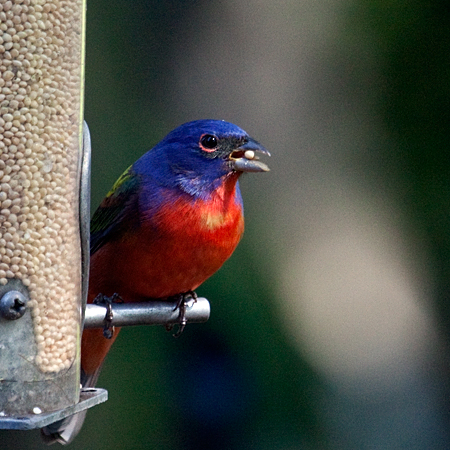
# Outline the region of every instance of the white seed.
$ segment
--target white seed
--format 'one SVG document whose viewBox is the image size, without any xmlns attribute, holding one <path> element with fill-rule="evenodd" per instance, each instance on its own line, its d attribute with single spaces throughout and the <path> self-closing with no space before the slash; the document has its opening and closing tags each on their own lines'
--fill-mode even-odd
<svg viewBox="0 0 450 450">
<path fill-rule="evenodd" d="M 252 150 L 246 150 L 244 154 L 244 157 L 249 160 L 253 160 L 255 157 L 255 152 Z"/>
</svg>

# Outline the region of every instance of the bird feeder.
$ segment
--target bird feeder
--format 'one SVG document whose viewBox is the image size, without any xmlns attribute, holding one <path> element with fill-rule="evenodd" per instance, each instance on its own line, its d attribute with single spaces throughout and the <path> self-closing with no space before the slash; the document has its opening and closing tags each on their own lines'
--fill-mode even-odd
<svg viewBox="0 0 450 450">
<path fill-rule="evenodd" d="M 88 176 L 89 162 L 88 134 L 86 130 L 85 151 L 83 156 L 83 114 L 85 7 L 83 0 L 21 0 L 9 1 L 0 0 L 0 313 L 0 418 L 22 415 L 37 415 L 66 408 L 79 403 L 80 348 L 83 302 L 86 293 L 83 289 L 83 263 L 85 268 L 84 287 L 87 281 L 87 256 L 86 252 L 89 208 Z M 81 234 L 80 210 L 83 214 L 84 234 Z M 80 204 L 80 185 L 82 178 L 84 189 Z M 84 166 L 86 175 L 81 175 Z"/>
<path fill-rule="evenodd" d="M 0 0 L 0 429 L 28 429 L 42 427 L 107 400 L 107 391 L 100 389 L 80 390 L 80 346 L 83 323 L 88 328 L 103 326 L 107 308 L 99 305 L 86 305 L 89 258 L 90 139 L 87 127 L 83 122 L 85 0 Z M 151 305 L 114 305 L 108 313 L 110 325 L 167 324 L 178 322 L 178 313 L 172 304 L 162 302 Z M 186 319 L 191 322 L 205 322 L 209 316 L 209 302 L 205 299 L 199 299 L 186 310 Z"/>
</svg>

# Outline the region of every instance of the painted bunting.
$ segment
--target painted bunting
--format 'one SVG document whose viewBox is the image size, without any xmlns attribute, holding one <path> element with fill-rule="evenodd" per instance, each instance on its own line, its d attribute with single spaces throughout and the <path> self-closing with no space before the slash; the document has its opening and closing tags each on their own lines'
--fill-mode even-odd
<svg viewBox="0 0 450 450">
<path fill-rule="evenodd" d="M 136 302 L 154 299 L 183 299 L 185 295 L 193 295 L 194 290 L 221 267 L 233 252 L 241 238 L 244 228 L 243 206 L 238 180 L 242 172 L 264 172 L 270 169 L 257 157 L 256 152 L 269 154 L 265 148 L 237 126 L 224 121 L 200 120 L 184 124 L 172 131 L 158 144 L 139 159 L 122 174 L 94 214 L 91 221 L 91 252 L 88 303 L 100 297 L 106 299 L 118 296 L 125 302 Z M 118 328 L 108 340 L 101 329 L 88 329 L 83 332 L 81 352 L 81 382 L 84 387 L 94 387 L 104 359 L 119 332 Z M 69 443 L 81 428 L 86 413 L 79 414 L 41 430 L 47 442 Z"/>
</svg>

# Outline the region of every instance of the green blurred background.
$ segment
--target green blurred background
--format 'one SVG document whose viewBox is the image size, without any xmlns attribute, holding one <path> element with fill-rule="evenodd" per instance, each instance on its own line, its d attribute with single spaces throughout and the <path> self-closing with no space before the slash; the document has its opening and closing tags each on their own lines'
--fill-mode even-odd
<svg viewBox="0 0 450 450">
<path fill-rule="evenodd" d="M 105 364 L 98 386 L 108 389 L 110 401 L 91 410 L 72 449 L 278 449 L 450 449 L 448 386 L 448 340 L 450 328 L 450 164 L 449 160 L 450 74 L 450 8 L 447 1 L 394 1 L 234 0 L 216 1 L 97 0 L 88 2 L 85 116 L 92 134 L 92 203 L 95 208 L 121 172 L 176 125 L 199 118 L 224 119 L 238 124 L 272 151 L 269 174 L 245 176 L 240 183 L 246 206 L 246 234 L 239 248 L 220 271 L 197 291 L 212 302 L 210 322 L 188 326 L 180 339 L 175 339 L 161 327 L 143 327 L 123 330 Z M 43 449 L 38 432 L 0 432 L 0 449 Z"/>
</svg>

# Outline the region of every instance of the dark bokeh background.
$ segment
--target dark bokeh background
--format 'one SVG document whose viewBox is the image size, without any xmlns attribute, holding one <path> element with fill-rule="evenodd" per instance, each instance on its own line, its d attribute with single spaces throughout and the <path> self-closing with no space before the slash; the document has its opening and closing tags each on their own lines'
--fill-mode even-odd
<svg viewBox="0 0 450 450">
<path fill-rule="evenodd" d="M 245 238 L 229 262 L 197 292 L 211 301 L 212 313 L 208 324 L 188 326 L 181 338 L 175 339 L 161 327 L 124 329 L 104 367 L 99 386 L 109 389 L 109 402 L 90 410 L 84 429 L 70 448 L 77 449 L 400 449 L 450 449 L 448 406 L 448 356 L 450 272 L 450 164 L 449 159 L 450 63 L 450 9 L 447 1 L 302 1 L 240 0 L 214 1 L 98 0 L 88 2 L 85 116 L 92 132 L 92 203 L 95 207 L 123 170 L 179 123 L 200 118 L 218 118 L 237 123 L 272 151 L 271 173 L 244 177 L 241 182 L 247 218 Z M 0 449 L 42 449 L 37 432 L 0 432 Z"/>
</svg>

